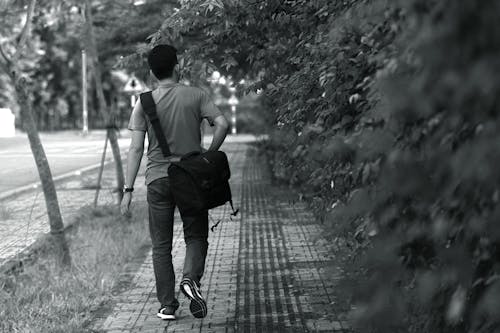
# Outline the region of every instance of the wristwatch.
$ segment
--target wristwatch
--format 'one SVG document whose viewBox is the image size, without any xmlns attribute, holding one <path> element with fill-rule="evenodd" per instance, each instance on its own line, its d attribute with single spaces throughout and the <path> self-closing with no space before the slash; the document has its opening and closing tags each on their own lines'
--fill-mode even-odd
<svg viewBox="0 0 500 333">
<path fill-rule="evenodd" d="M 123 193 L 129 192 L 133 192 L 135 190 L 133 189 L 135 188 L 131 187 L 124 186 L 123 189 Z"/>
</svg>

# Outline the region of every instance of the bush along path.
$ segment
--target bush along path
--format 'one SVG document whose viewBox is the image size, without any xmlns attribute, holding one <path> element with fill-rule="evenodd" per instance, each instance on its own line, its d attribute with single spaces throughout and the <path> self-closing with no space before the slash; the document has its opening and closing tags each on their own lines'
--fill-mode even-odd
<svg viewBox="0 0 500 333">
<path fill-rule="evenodd" d="M 500 160 L 500 121 L 499 117 L 500 75 L 500 2 L 496 0 L 421 0 L 271 1 L 203 1 L 206 10 L 200 10 L 199 2 L 186 3 L 166 20 L 152 41 L 171 40 L 181 43 L 185 37 L 186 58 L 193 61 L 202 58 L 239 82 L 243 75 L 259 79 L 250 89 L 261 89 L 274 123 L 270 148 L 274 149 L 273 170 L 283 180 L 299 186 L 304 197 L 330 228 L 332 237 L 364 258 L 368 287 L 355 290 L 358 306 L 355 314 L 363 332 L 498 332 L 500 325 L 500 227 L 499 223 L 500 177 L 497 166 Z M 190 38 L 194 32 L 211 38 Z"/>
<path fill-rule="evenodd" d="M 101 332 L 322 332 L 347 332 L 348 325 L 344 314 L 337 311 L 335 290 L 341 275 L 334 256 L 322 236 L 323 230 L 303 204 L 290 202 L 296 196 L 288 190 L 271 185 L 266 159 L 257 155 L 254 147 L 241 143 L 222 146 L 228 155 L 233 173 L 231 183 L 235 204 L 241 208 L 241 214 L 231 222 L 227 206 L 210 211 L 214 220 L 224 219 L 209 237 L 209 250 L 201 290 L 208 302 L 208 317 L 196 320 L 189 312 L 189 303 L 179 291 L 178 298 L 181 303 L 175 322 L 166 322 L 155 317 L 159 305 L 156 298 L 151 253 L 138 269 L 128 289 L 114 297 L 113 310 L 101 312 L 91 330 Z M 181 223 L 178 215 L 174 229 L 173 259 L 177 280 L 180 281 L 184 252 L 184 243 Z"/>
</svg>

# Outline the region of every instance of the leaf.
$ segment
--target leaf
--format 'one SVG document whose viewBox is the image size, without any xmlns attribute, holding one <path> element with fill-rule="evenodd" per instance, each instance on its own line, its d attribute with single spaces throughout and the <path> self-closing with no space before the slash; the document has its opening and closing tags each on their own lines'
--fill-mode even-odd
<svg viewBox="0 0 500 333">
<path fill-rule="evenodd" d="M 466 299 L 467 291 L 462 286 L 458 286 L 455 291 L 451 297 L 447 310 L 446 315 L 446 319 L 449 325 L 456 325 L 460 322 L 465 311 L 466 305 Z"/>
</svg>

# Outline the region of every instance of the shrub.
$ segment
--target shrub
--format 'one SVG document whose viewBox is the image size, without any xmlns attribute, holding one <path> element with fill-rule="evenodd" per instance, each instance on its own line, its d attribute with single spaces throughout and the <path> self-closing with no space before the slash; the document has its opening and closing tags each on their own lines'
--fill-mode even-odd
<svg viewBox="0 0 500 333">
<path fill-rule="evenodd" d="M 266 106 L 275 113 L 275 125 L 268 146 L 275 175 L 290 184 L 297 185 L 327 225 L 346 236 L 348 245 L 365 250 L 365 266 L 368 272 L 367 290 L 360 290 L 356 315 L 362 328 L 369 332 L 490 332 L 499 327 L 499 228 L 497 223 L 499 175 L 495 167 L 500 159 L 498 120 L 500 54 L 500 4 L 492 0 L 429 0 L 307 1 L 303 0 L 242 2 L 214 0 L 198 0 L 183 3 L 152 39 L 153 43 L 165 40 L 178 44 L 188 40 L 183 58 L 206 61 L 205 72 L 210 66 L 221 68 L 236 81 L 245 73 L 258 81 L 251 87 L 264 89 Z M 209 39 L 195 39 L 194 30 Z"/>
</svg>

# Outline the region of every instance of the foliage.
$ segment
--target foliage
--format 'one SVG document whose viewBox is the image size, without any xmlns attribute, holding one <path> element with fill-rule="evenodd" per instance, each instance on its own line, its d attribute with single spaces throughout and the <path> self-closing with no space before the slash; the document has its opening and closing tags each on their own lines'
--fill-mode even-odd
<svg viewBox="0 0 500 333">
<path fill-rule="evenodd" d="M 33 36 L 29 42 L 29 57 L 23 60 L 21 66 L 34 94 L 33 103 L 38 129 L 51 130 L 81 127 L 81 50 L 85 47 L 83 9 L 82 1 L 68 0 L 60 1 L 40 0 L 35 13 Z M 108 104 L 112 104 L 116 101 L 117 106 L 123 108 L 123 117 L 127 119 L 129 96 L 120 92 L 124 83 L 112 76 L 112 71 L 121 58 L 145 47 L 148 35 L 160 26 L 165 13 L 170 10 L 168 4 L 160 0 L 151 0 L 138 8 L 131 1 L 123 2 L 100 0 L 91 2 L 98 39 L 97 44 L 102 71 L 103 83 Z M 2 22 L 0 29 L 0 43 L 7 47 L 12 38 L 20 31 L 26 1 L 16 1 L 8 0 L 0 3 L 0 18 Z M 91 128 L 104 127 L 105 121 L 97 111 L 97 100 L 93 85 L 89 85 L 89 119 Z M 4 75 L 0 73 L 0 106 L 7 106 L 17 111 L 16 102 L 12 99 L 11 86 Z M 20 126 L 22 121 L 18 116 L 17 122 Z M 13 52 L 7 48 L 7 52 Z"/>
<path fill-rule="evenodd" d="M 465 1 L 417 2 L 405 8 L 408 25 L 414 24 L 414 33 L 401 35 L 401 44 L 413 36 L 416 43 L 405 43 L 415 51 L 399 53 L 396 72 L 381 83 L 382 102 L 374 108 L 374 114 L 385 122 L 384 129 L 392 134 L 394 144 L 384 151 L 384 161 L 373 187 L 369 189 L 373 209 L 369 213 L 376 220 L 380 235 L 376 240 L 374 251 L 392 249 L 394 259 L 379 260 L 378 274 L 374 278 L 374 284 L 387 288 L 388 300 L 395 295 L 387 281 L 395 283 L 402 281 L 405 273 L 410 273 L 415 289 L 405 291 L 419 297 L 422 311 L 432 319 L 422 330 L 446 332 L 490 332 L 498 328 L 498 299 L 499 229 L 496 225 L 499 177 L 493 166 L 499 161 L 498 138 L 498 95 L 500 87 L 497 73 L 500 68 L 496 58 L 500 51 L 498 22 L 493 15 L 500 12 L 500 5 L 493 1 Z M 374 311 L 390 311 L 394 304 Z"/>
<path fill-rule="evenodd" d="M 496 224 L 499 198 L 497 165 L 499 157 L 498 118 L 500 31 L 498 17 L 500 5 L 493 0 L 480 1 L 468 0 L 355 1 L 299 0 L 276 1 L 185 0 L 152 37 L 152 44 L 168 41 L 182 47 L 185 64 L 199 64 L 186 75 L 197 76 L 207 75 L 216 67 L 236 80 L 247 76 L 257 81 L 249 89 L 263 88 L 268 109 L 273 111 L 275 124 L 269 148 L 274 150 L 273 168 L 277 176 L 292 184 L 301 185 L 303 196 L 322 213 L 322 218 L 338 232 L 343 231 L 350 244 L 366 249 L 366 266 L 370 273 L 366 293 L 361 290 L 356 315 L 366 331 L 455 332 L 490 332 L 498 327 L 500 230 Z"/>
</svg>

